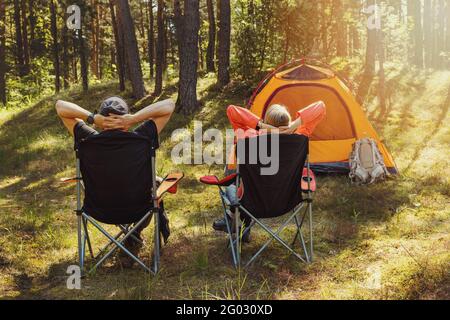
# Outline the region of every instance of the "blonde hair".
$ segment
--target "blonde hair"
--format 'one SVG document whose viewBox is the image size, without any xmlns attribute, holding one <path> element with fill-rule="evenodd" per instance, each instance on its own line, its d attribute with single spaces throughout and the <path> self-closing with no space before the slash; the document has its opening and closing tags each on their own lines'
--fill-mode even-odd
<svg viewBox="0 0 450 320">
<path fill-rule="evenodd" d="M 275 127 L 278 127 L 289 126 L 289 125 L 291 121 L 291 116 L 287 109 L 284 105 L 277 104 L 273 104 L 275 105 L 270 106 L 265 115 L 264 120 L 265 123 L 271 125 Z"/>
</svg>

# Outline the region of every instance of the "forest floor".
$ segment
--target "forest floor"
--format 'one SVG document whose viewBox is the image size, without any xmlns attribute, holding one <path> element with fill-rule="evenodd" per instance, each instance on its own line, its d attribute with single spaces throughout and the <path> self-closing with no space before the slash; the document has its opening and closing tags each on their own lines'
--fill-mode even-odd
<svg viewBox="0 0 450 320">
<path fill-rule="evenodd" d="M 76 263 L 76 220 L 73 211 L 75 203 L 74 187 L 60 184 L 60 178 L 74 175 L 73 142 L 57 118 L 54 109 L 56 99 L 67 99 L 93 110 L 104 97 L 118 93 L 116 83 L 94 85 L 86 96 L 75 89 L 20 108 L 0 110 L 0 298 L 24 299 L 316 299 L 450 299 L 450 185 L 450 159 L 448 155 L 450 139 L 450 72 L 414 72 L 392 67 L 387 73 L 389 102 L 386 115 L 375 112 L 376 99 L 370 99 L 367 113 L 395 157 L 401 175 L 386 182 L 366 187 L 352 186 L 346 176 L 320 176 L 314 205 L 316 261 L 310 265 L 299 263 L 281 247 L 273 244 L 248 272 L 237 272 L 232 268 L 224 234 L 212 231 L 211 222 L 222 214 L 217 190 L 200 185 L 197 178 L 208 173 L 222 174 L 221 166 L 174 166 L 170 159 L 171 146 L 170 132 L 177 128 L 192 128 L 194 118 L 176 115 L 161 138 L 162 146 L 158 154 L 158 173 L 162 175 L 173 170 L 183 170 L 186 176 L 179 189 L 179 193 L 166 199 L 173 234 L 163 251 L 161 272 L 155 277 L 148 276 L 138 268 L 123 269 L 113 260 L 82 281 L 82 290 L 66 289 L 67 267 Z M 227 128 L 225 109 L 229 103 L 243 104 L 242 93 L 233 89 L 217 92 L 212 87 L 213 77 L 200 79 L 199 88 L 203 108 L 194 116 L 207 128 Z M 243 247 L 244 256 L 256 249 L 265 237 L 261 231 L 255 230 L 251 244 Z M 169 86 L 163 96 L 176 96 L 175 87 Z M 95 234 L 98 247 L 103 240 L 99 234 Z M 151 230 L 146 230 L 146 237 L 151 241 Z M 146 248 L 143 255 L 150 256 L 150 248 Z M 285 236 L 292 236 L 292 229 Z"/>
</svg>

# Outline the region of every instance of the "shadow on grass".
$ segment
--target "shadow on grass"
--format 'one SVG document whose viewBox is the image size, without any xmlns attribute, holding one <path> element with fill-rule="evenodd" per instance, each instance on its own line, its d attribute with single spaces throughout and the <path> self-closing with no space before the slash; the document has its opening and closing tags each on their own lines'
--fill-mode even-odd
<svg viewBox="0 0 450 320">
<path fill-rule="evenodd" d="M 442 127 L 447 116 L 448 112 L 450 108 L 450 89 L 449 87 L 447 97 L 444 103 L 441 108 L 441 112 L 439 115 L 433 130 L 423 138 L 423 141 L 417 145 L 414 151 L 411 162 L 407 166 L 405 169 L 405 172 L 409 172 L 412 167 L 419 158 L 423 150 L 429 142 L 439 131 Z"/>
</svg>

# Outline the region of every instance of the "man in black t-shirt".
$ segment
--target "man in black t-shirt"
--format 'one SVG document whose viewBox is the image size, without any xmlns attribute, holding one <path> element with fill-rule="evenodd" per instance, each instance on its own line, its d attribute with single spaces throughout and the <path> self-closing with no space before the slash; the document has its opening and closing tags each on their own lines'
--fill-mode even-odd
<svg viewBox="0 0 450 320">
<path fill-rule="evenodd" d="M 98 114 L 92 113 L 73 103 L 60 100 L 56 102 L 56 110 L 58 115 L 68 130 L 74 137 L 76 145 L 85 138 L 91 135 L 104 135 L 113 139 L 122 135 L 127 135 L 130 128 L 136 125 L 140 124 L 132 133 L 148 138 L 153 141 L 153 146 L 158 147 L 158 138 L 159 134 L 167 124 L 176 106 L 171 99 L 158 102 L 147 107 L 134 114 L 130 114 L 128 105 L 124 100 L 118 97 L 112 97 L 102 101 Z M 126 241 L 125 245 L 136 255 L 139 249 L 130 236 L 130 241 Z M 150 221 L 142 225 L 136 232 L 135 236 L 139 238 L 142 230 L 148 225 Z M 136 150 L 130 145 L 130 153 Z M 93 125 L 95 129 L 90 126 L 88 125 Z M 100 128 L 100 132 L 96 130 Z"/>
</svg>

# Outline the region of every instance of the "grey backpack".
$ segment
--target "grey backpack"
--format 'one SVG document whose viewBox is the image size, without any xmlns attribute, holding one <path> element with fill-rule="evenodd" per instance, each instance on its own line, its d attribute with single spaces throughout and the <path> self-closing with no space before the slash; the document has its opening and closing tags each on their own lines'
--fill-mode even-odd
<svg viewBox="0 0 450 320">
<path fill-rule="evenodd" d="M 385 180 L 389 173 L 384 163 L 383 158 L 374 140 L 369 138 L 365 138 L 355 142 L 349 160 L 350 171 L 349 176 L 352 182 L 358 184 L 371 184 L 380 181 Z"/>
</svg>

